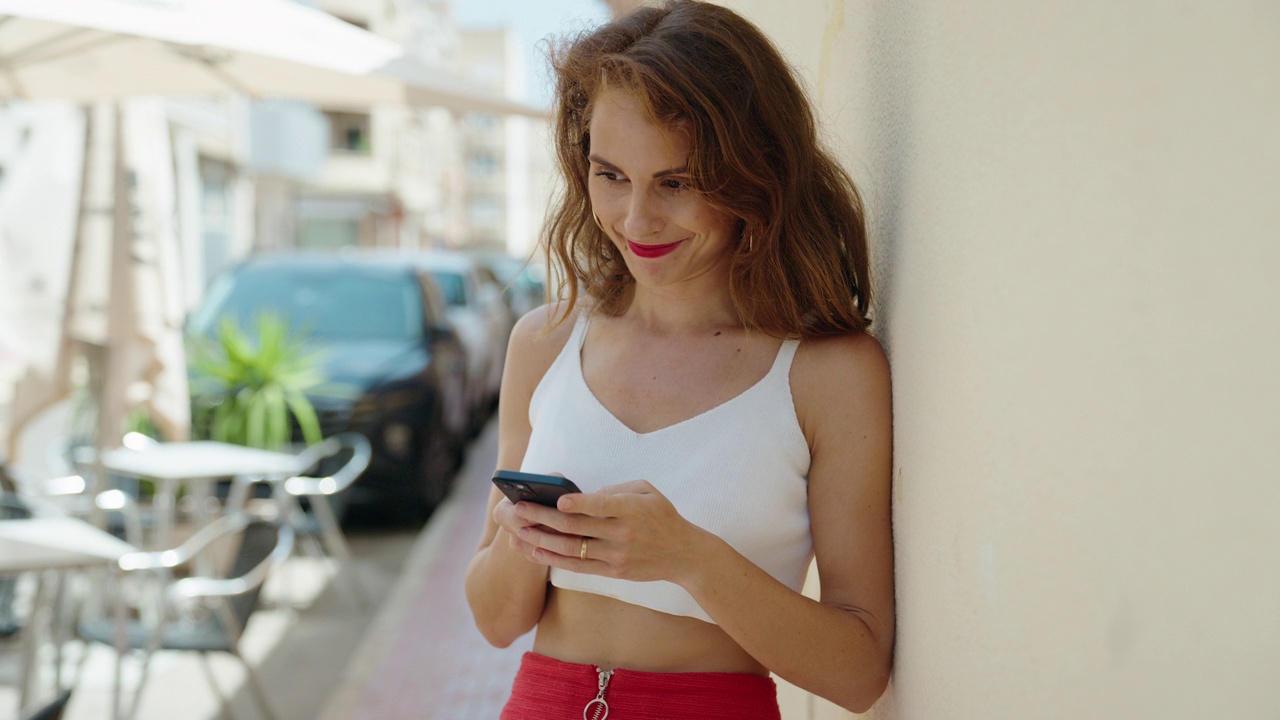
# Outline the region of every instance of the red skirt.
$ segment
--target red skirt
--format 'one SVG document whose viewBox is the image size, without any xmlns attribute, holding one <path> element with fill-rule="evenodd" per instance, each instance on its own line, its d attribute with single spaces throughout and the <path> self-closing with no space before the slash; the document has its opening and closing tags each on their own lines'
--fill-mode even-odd
<svg viewBox="0 0 1280 720">
<path fill-rule="evenodd" d="M 605 680 L 593 665 L 569 663 L 527 651 L 523 657 L 509 699 L 500 716 L 502 720 L 601 720 L 605 717 L 604 706 L 594 702 L 602 685 L 608 720 L 780 720 L 775 683 L 770 677 L 741 673 L 655 673 L 617 669 Z"/>
</svg>

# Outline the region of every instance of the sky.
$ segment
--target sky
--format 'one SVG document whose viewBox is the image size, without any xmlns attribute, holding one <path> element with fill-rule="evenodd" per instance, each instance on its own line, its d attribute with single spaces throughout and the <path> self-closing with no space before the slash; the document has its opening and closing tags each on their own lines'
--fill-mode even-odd
<svg viewBox="0 0 1280 720">
<path fill-rule="evenodd" d="M 505 26 L 516 30 L 525 50 L 526 66 L 528 75 L 529 103 L 545 107 L 550 104 L 550 93 L 545 68 L 545 43 L 539 43 L 549 35 L 559 36 L 604 23 L 610 16 L 604 0 L 452 0 L 455 24 L 460 28 L 475 29 Z"/>
</svg>

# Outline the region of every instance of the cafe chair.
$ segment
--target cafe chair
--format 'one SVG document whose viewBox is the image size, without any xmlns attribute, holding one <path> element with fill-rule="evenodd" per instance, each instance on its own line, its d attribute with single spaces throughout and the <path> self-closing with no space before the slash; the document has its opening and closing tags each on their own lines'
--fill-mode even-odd
<svg viewBox="0 0 1280 720">
<path fill-rule="evenodd" d="M 22 626 L 15 611 L 14 605 L 18 578 L 17 574 L 0 574 L 0 637 L 14 635 L 20 630 Z M 5 491 L 0 491 L 0 520 L 29 518 L 31 514 L 29 508 L 15 494 Z"/>
<path fill-rule="evenodd" d="M 65 635 L 71 628 L 70 619 L 83 610 L 89 601 L 82 593 L 74 593 L 69 604 L 63 599 L 70 580 L 62 573 L 53 573 L 51 579 L 47 573 L 35 572 L 35 600 L 28 605 L 26 618 L 19 617 L 14 603 L 19 574 L 0 575 L 0 637 L 15 635 L 23 630 L 23 624 L 34 621 L 34 627 L 44 626 L 36 618 L 39 613 L 49 613 L 48 630 L 54 649 L 55 685 L 61 686 Z M 65 515 L 64 509 L 56 505 L 41 504 L 39 498 L 34 498 L 34 503 L 15 492 L 0 491 L 0 520 Z M 137 545 L 136 538 L 141 536 L 136 508 L 129 497 L 117 489 L 99 494 L 94 500 L 98 508 L 105 513 L 119 513 L 131 544 Z M 24 666 L 29 672 L 35 657 L 30 649 L 24 649 Z M 50 578 L 54 587 L 52 601 L 45 597 L 46 587 Z M 49 705 L 45 710 L 60 713 L 56 705 Z M 34 638 L 28 637 L 24 643 L 39 642 Z M 38 714 L 34 717 L 58 717 Z M 25 698 L 25 685 L 21 697 Z"/>
<path fill-rule="evenodd" d="M 274 487 L 305 552 L 316 559 L 324 560 L 326 552 L 342 566 L 346 566 L 353 598 L 360 608 L 366 608 L 368 595 L 360 584 L 351 559 L 351 554 L 332 503 L 333 498 L 347 489 L 367 468 L 372 454 L 370 443 L 362 434 L 352 432 L 335 435 L 305 449 L 300 465 L 315 474 L 303 474 L 271 483 Z M 249 493 L 245 486 L 267 481 L 257 478 L 237 478 L 233 484 L 230 507 L 237 507 Z M 326 473 L 324 471 L 336 464 L 336 468 Z"/>
<path fill-rule="evenodd" d="M 71 690 L 63 690 L 53 699 L 46 704 L 29 711 L 22 716 L 22 720 L 60 720 L 63 716 L 71 697 Z"/>
<path fill-rule="evenodd" d="M 144 523 L 141 509 L 133 496 L 120 489 L 107 490 L 94 495 L 90 495 L 87 481 L 79 474 L 21 483 L 17 494 L 36 515 L 68 516 L 88 520 L 92 518 L 96 509 L 103 514 L 109 532 L 118 536 L 130 544 L 141 547 L 144 540 Z"/>
<path fill-rule="evenodd" d="M 200 530 L 181 546 L 169 551 L 129 553 L 118 560 L 118 568 L 124 576 L 150 573 L 166 582 L 157 621 L 152 625 L 135 619 L 124 629 L 128 648 L 144 651 L 142 669 L 129 717 L 136 717 L 153 654 L 159 649 L 197 652 L 212 689 L 219 699 L 224 716 L 229 705 L 215 677 L 207 655 L 215 650 L 236 656 L 245 669 L 249 687 L 266 718 L 274 718 L 266 693 L 257 675 L 240 650 L 240 639 L 258 603 L 263 582 L 292 552 L 295 534 L 290 524 L 251 517 L 242 511 L 224 515 Z M 195 557 L 217 540 L 239 533 L 239 542 L 231 568 L 225 577 L 190 576 L 173 580 L 172 570 L 191 565 Z M 81 621 L 78 632 L 87 640 L 114 646 L 117 627 L 112 617 Z"/>
<path fill-rule="evenodd" d="M 73 444 L 68 437 L 60 437 L 50 444 L 46 451 L 45 467 L 52 475 L 39 480 L 17 477 L 18 491 L 32 503 L 56 513 L 89 520 L 98 512 L 103 513 L 107 523 L 107 530 L 138 547 L 143 547 L 143 512 L 136 499 L 137 489 L 126 490 L 119 487 L 92 494 L 90 478 L 94 477 L 96 453 L 92 447 Z M 156 442 L 137 433 L 130 433 L 125 437 L 136 436 L 135 442 Z"/>
</svg>

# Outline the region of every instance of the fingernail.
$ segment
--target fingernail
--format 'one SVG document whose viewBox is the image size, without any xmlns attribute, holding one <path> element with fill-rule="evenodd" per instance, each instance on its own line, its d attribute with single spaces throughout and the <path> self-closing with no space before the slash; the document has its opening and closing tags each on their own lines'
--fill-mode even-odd
<svg viewBox="0 0 1280 720">
<path fill-rule="evenodd" d="M 529 530 L 527 527 L 523 527 L 518 530 L 518 536 L 523 539 L 527 538 L 529 534 Z"/>
</svg>

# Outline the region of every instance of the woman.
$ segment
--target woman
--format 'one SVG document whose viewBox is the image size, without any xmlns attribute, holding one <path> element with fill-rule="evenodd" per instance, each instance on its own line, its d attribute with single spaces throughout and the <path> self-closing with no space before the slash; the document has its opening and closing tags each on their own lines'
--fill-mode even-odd
<svg viewBox="0 0 1280 720">
<path fill-rule="evenodd" d="M 888 683 L 894 631 L 890 487 L 891 417 L 888 365 L 878 343 L 866 332 L 870 287 L 863 215 L 852 182 L 819 146 L 809 104 L 779 53 L 755 27 L 724 7 L 688 0 L 640 10 L 579 38 L 552 57 L 557 77 L 556 148 L 567 189 L 549 224 L 547 243 L 562 273 L 563 303 L 525 316 L 512 334 L 500 405 L 499 468 L 565 475 L 584 491 L 562 497 L 555 508 L 511 502 L 494 490 L 486 530 L 467 574 L 467 593 L 478 628 L 490 642 L 503 648 L 536 626 L 535 652 L 525 655 L 503 718 L 778 718 L 772 673 L 856 712 L 871 706 Z M 817 559 L 822 601 L 808 600 L 798 592 L 812 556 Z"/>
</svg>

